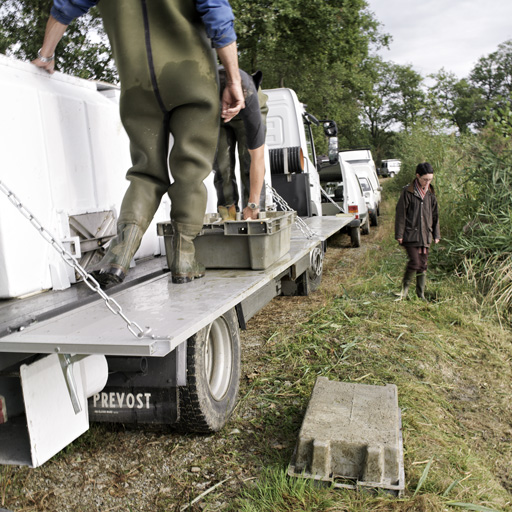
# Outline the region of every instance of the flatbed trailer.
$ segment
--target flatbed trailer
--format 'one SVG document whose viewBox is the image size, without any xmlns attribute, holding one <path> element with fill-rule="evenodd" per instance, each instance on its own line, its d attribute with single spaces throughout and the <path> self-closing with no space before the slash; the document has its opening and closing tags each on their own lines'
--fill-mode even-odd
<svg viewBox="0 0 512 512">
<path fill-rule="evenodd" d="M 44 292 L 31 297 L 0 301 L 0 394 L 6 422 L 0 421 L 0 463 L 39 466 L 88 429 L 90 420 L 115 422 L 172 424 L 183 430 L 206 432 L 219 430 L 226 423 L 236 404 L 240 375 L 240 328 L 244 329 L 247 321 L 277 295 L 306 295 L 319 284 L 327 239 L 341 230 L 354 218 L 350 214 L 330 217 L 303 218 L 307 231 L 292 226 L 289 252 L 263 270 L 229 269 L 208 269 L 205 277 L 184 285 L 171 284 L 167 270 L 165 257 L 152 258 L 138 263 L 124 283 L 107 291 L 115 306 L 80 282 L 67 290 Z M 128 330 L 129 321 L 142 328 L 138 335 Z"/>
</svg>

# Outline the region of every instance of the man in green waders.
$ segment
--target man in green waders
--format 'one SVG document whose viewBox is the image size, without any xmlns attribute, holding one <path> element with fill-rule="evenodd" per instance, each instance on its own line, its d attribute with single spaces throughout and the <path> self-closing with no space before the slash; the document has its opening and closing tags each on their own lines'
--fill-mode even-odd
<svg viewBox="0 0 512 512">
<path fill-rule="evenodd" d="M 211 171 L 217 144 L 219 121 L 219 98 L 215 54 L 211 48 L 213 46 L 226 70 L 227 82 L 222 98 L 221 117 L 227 122 L 243 108 L 244 102 L 237 57 L 236 38 L 233 26 L 234 17 L 228 0 L 86 0 L 54 0 L 42 47 L 33 63 L 51 73 L 54 69 L 54 52 L 69 23 L 93 6 L 98 5 L 111 45 L 121 82 L 120 115 L 129 138 L 133 165 L 126 175 L 130 183 L 122 203 L 117 228 L 117 236 L 111 241 L 107 253 L 91 273 L 102 286 L 122 282 L 142 238 L 159 206 L 162 196 L 167 192 L 171 200 L 171 221 L 174 229 L 173 250 L 170 267 L 173 283 L 184 283 L 205 275 L 204 266 L 196 261 L 193 240 L 201 229 L 206 208 L 207 194 L 203 181 Z M 169 134 L 173 135 L 173 145 L 168 159 Z M 173 179 L 172 185 L 168 175 L 168 165 Z"/>
</svg>

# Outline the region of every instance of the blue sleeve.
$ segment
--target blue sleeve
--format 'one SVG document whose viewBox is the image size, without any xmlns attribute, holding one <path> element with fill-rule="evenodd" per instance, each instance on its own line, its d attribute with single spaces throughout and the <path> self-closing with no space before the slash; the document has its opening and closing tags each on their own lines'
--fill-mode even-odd
<svg viewBox="0 0 512 512">
<path fill-rule="evenodd" d="M 76 18 L 84 14 L 93 6 L 97 4 L 99 0 L 54 0 L 51 11 L 51 15 L 58 21 L 63 24 L 68 25 Z"/>
<path fill-rule="evenodd" d="M 215 48 L 221 48 L 230 44 L 236 40 L 236 34 L 234 28 L 234 16 L 228 0 L 196 0 L 196 7 L 201 17 L 206 29 L 207 34 Z"/>
</svg>

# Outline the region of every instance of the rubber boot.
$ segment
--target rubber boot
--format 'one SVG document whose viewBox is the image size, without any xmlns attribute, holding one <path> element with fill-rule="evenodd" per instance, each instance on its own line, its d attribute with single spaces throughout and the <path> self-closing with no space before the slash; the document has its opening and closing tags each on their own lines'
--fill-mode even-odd
<svg viewBox="0 0 512 512">
<path fill-rule="evenodd" d="M 144 232 L 137 224 L 118 224 L 118 233 L 116 237 L 112 239 L 108 248 L 107 252 L 100 262 L 92 269 L 91 274 L 97 280 L 101 287 L 117 284 L 121 283 L 125 278 L 129 268 L 130 263 L 140 245 Z"/>
<path fill-rule="evenodd" d="M 424 272 L 422 273 L 417 273 L 416 278 L 416 293 L 419 299 L 426 300 L 424 293 L 425 289 L 426 279 L 426 273 Z"/>
<path fill-rule="evenodd" d="M 415 273 L 415 271 L 407 270 L 406 268 L 406 270 L 403 277 L 402 285 L 402 289 L 399 296 L 399 300 L 403 300 L 407 298 L 408 293 L 410 285 L 414 277 Z"/>
<path fill-rule="evenodd" d="M 178 284 L 183 284 L 204 276 L 205 274 L 205 267 L 195 259 L 195 247 L 193 241 L 203 226 L 196 227 L 175 222 L 172 223 L 174 234 L 173 233 L 172 254 L 168 261 L 173 283 Z"/>
</svg>

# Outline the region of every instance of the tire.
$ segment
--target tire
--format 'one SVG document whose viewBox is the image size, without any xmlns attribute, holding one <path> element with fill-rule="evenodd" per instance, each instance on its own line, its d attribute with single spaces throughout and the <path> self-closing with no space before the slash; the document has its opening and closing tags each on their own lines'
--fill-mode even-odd
<svg viewBox="0 0 512 512">
<path fill-rule="evenodd" d="M 240 336 L 236 312 L 233 308 L 218 318 L 208 326 L 202 329 L 187 341 L 187 385 L 180 388 L 180 397 L 179 401 L 180 417 L 177 427 L 182 431 L 208 433 L 220 431 L 229 419 L 236 405 L 239 390 L 240 372 Z"/>
<path fill-rule="evenodd" d="M 394 172 L 390 172 L 389 175 L 390 178 L 394 178 L 395 174 Z"/>
<path fill-rule="evenodd" d="M 361 236 L 360 227 L 358 226 L 350 228 L 350 232 L 351 242 L 352 247 L 360 247 L 361 243 Z"/>
<path fill-rule="evenodd" d="M 361 229 L 362 234 L 365 235 L 369 235 L 370 231 L 370 216 L 368 215 L 367 214 L 365 222 Z"/>
<path fill-rule="evenodd" d="M 311 251 L 310 258 L 310 265 L 306 272 L 307 285 L 307 292 L 310 293 L 316 290 L 320 286 L 323 270 L 324 252 L 321 244 Z"/>
<path fill-rule="evenodd" d="M 370 214 L 370 222 L 371 226 L 377 227 L 378 225 L 378 215 L 376 210 L 375 213 Z"/>
</svg>

